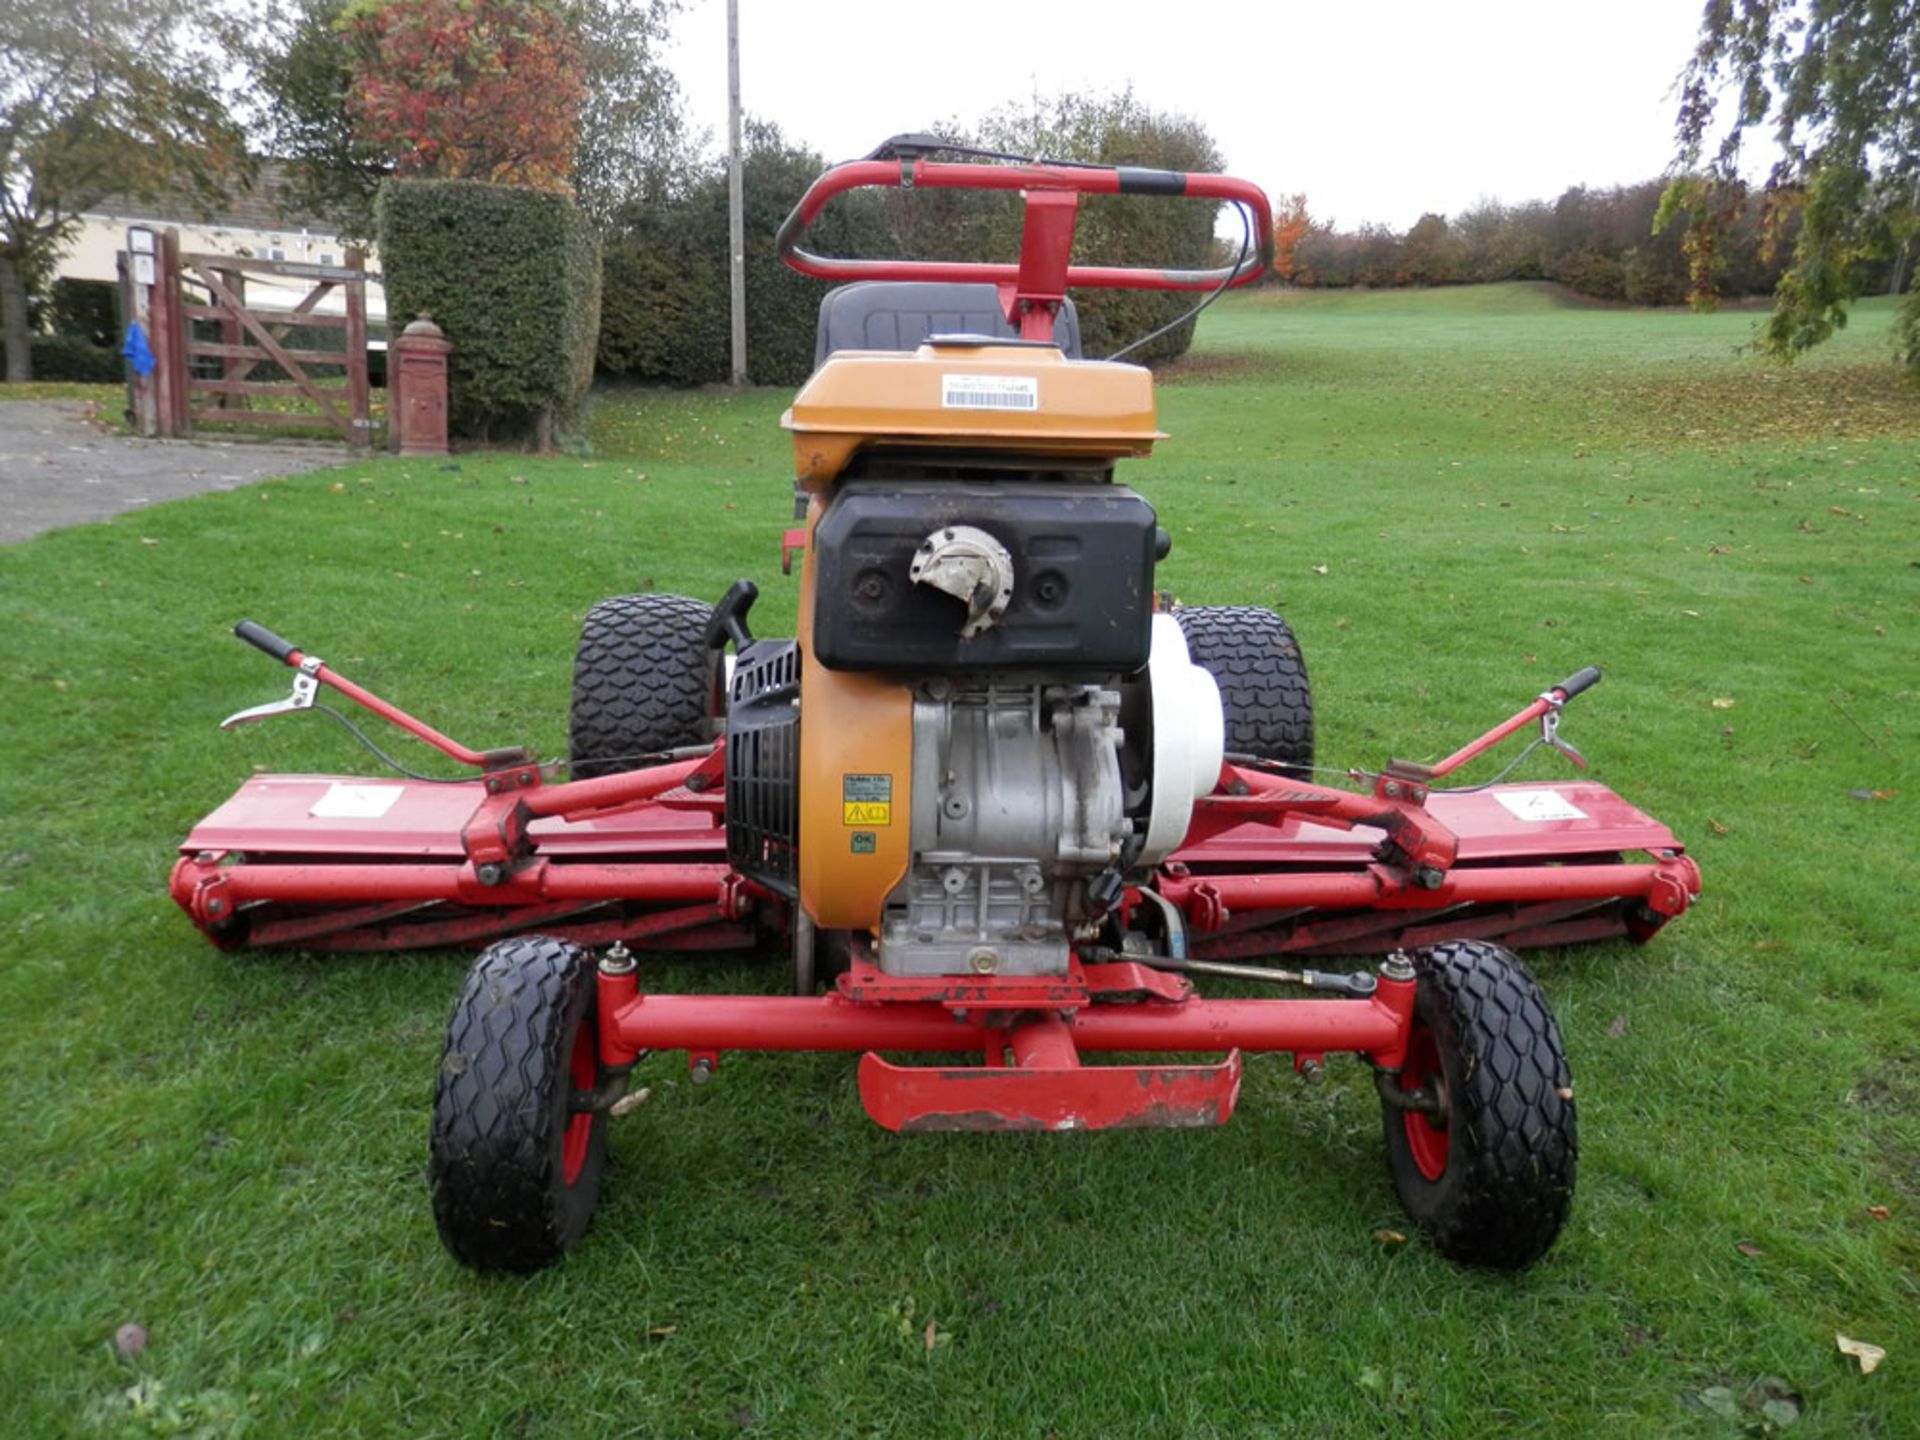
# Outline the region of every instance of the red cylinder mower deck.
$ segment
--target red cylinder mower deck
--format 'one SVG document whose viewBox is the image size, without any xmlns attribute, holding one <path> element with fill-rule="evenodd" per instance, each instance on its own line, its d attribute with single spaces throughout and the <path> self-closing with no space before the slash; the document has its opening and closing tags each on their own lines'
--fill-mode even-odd
<svg viewBox="0 0 1920 1440">
<path fill-rule="evenodd" d="M 891 1129 L 1068 1128 L 1223 1123 L 1235 1106 L 1242 1051 L 1291 1051 L 1300 1066 L 1349 1050 L 1391 1073 L 1405 1058 L 1413 981 L 1388 973 L 1333 1000 L 1208 1001 L 1166 968 L 1255 957 L 1382 953 L 1469 937 L 1523 947 L 1652 934 L 1698 894 L 1698 869 L 1667 828 L 1596 783 L 1512 784 L 1449 792 L 1430 782 L 1533 718 L 1557 719 L 1571 680 L 1435 767 L 1392 766 L 1363 794 L 1227 763 L 1214 794 L 1199 802 L 1186 844 L 1121 899 L 1120 918 L 1157 906 L 1174 951 L 1151 964 L 1074 962 L 1066 977 L 888 977 L 855 944 L 852 964 L 826 997 L 642 995 L 631 967 L 600 975 L 598 1063 L 620 1067 L 647 1050 L 683 1050 L 708 1072 L 724 1049 L 865 1051 L 859 1089 L 870 1115 Z M 362 951 L 481 943 L 531 931 L 585 945 L 681 950 L 744 948 L 792 924 L 791 903 L 733 872 L 727 863 L 718 746 L 708 754 L 612 776 L 561 784 L 524 758 L 462 783 L 321 775 L 254 776 L 189 834 L 171 879 L 171 894 L 216 945 Z M 485 766 L 490 756 L 465 749 L 278 641 L 303 678 L 339 689 L 455 757 Z M 1220 1064 L 1082 1067 L 1083 1052 L 1224 1052 Z M 903 1069 L 879 1052 L 977 1053 L 981 1065 Z M 1306 970 L 1299 984 L 1336 981 Z"/>
<path fill-rule="evenodd" d="M 755 914 L 776 920 L 784 906 L 727 869 L 722 804 L 708 766 L 704 791 L 701 764 L 685 762 L 598 781 L 539 785 L 490 793 L 493 779 L 441 784 L 328 775 L 257 775 L 191 830 L 171 882 L 172 895 L 218 945 L 356 951 L 474 944 L 533 929 L 593 945 L 621 940 L 659 950 L 751 947 Z M 1457 937 L 1494 938 L 1516 948 L 1628 936 L 1641 941 L 1688 904 L 1698 887 L 1697 869 L 1669 829 L 1597 783 L 1515 784 L 1386 804 L 1419 816 L 1428 835 L 1450 837 L 1456 856 L 1435 888 L 1375 858 L 1388 832 L 1366 822 L 1334 823 L 1370 804 L 1367 798 L 1228 765 L 1220 793 L 1201 803 L 1194 835 L 1158 872 L 1154 889 L 1181 909 L 1194 958 L 1375 953 Z M 500 873 L 507 852 L 469 855 L 469 835 L 492 841 L 503 823 L 522 827 L 526 853 Z M 610 791 L 636 797 L 594 812 Z"/>
</svg>

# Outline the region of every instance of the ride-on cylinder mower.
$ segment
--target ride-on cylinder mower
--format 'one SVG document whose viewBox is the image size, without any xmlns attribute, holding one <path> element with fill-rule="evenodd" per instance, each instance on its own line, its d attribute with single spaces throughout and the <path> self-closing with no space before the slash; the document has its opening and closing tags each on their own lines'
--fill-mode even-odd
<svg viewBox="0 0 1920 1440">
<path fill-rule="evenodd" d="M 452 1015 L 433 1106 L 430 1175 L 439 1232 L 454 1256 L 477 1267 L 526 1271 L 555 1261 L 584 1233 L 601 1185 L 610 1117 L 636 1064 L 651 1051 L 681 1051 L 701 1081 L 733 1050 L 847 1050 L 867 1113 L 896 1132 L 1220 1125 L 1234 1111 L 1247 1052 L 1286 1052 L 1309 1077 L 1344 1050 L 1374 1070 L 1392 1179 L 1408 1211 L 1443 1253 L 1469 1263 L 1518 1268 L 1544 1254 L 1566 1217 L 1575 1171 L 1575 1106 L 1560 1036 L 1539 988 L 1508 948 L 1652 934 L 1698 894 L 1699 873 L 1671 832 L 1601 786 L 1588 783 L 1443 785 L 1450 773 L 1522 728 L 1583 765 L 1557 731 L 1564 706 L 1600 678 L 1582 669 L 1445 759 L 1316 782 L 1308 675 L 1287 623 L 1264 609 L 1171 606 L 1153 584 L 1170 542 L 1146 500 L 1114 479 L 1116 461 L 1147 455 L 1158 439 L 1149 371 L 1080 357 L 1071 286 L 1219 292 L 1259 276 L 1271 245 L 1262 191 L 1232 177 L 1034 162 L 953 162 L 938 141 L 906 137 L 818 179 L 779 232 L 782 256 L 801 272 L 847 282 L 823 301 L 818 367 L 789 410 L 801 526 L 783 544 L 801 559 L 797 637 L 753 638 L 744 580 L 715 605 L 659 593 L 613 597 L 590 610 L 575 659 L 569 780 L 524 750 L 470 751 L 250 621 L 235 632 L 297 671 L 291 696 L 226 722 L 308 708 L 329 687 L 477 772 L 462 783 L 277 775 L 255 777 L 192 831 L 172 875 L 172 894 L 217 945 L 349 950 L 484 943 Z M 798 242 L 828 199 L 860 186 L 1017 191 L 1026 209 L 1017 263 L 825 259 Z M 1238 206 L 1248 225 L 1237 261 L 1214 271 L 1077 266 L 1068 259 L 1081 195 L 1190 197 Z M 649 994 L 634 952 L 742 947 L 783 935 L 795 994 Z M 1193 976 L 1262 980 L 1308 992 L 1289 999 L 1202 999 Z M 1370 969 L 1314 969 L 1340 954 L 1381 956 Z"/>
</svg>

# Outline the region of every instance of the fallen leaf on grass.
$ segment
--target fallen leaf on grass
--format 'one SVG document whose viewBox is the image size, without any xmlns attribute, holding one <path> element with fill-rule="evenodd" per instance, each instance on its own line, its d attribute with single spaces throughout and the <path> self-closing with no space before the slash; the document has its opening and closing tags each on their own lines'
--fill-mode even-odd
<svg viewBox="0 0 1920 1440">
<path fill-rule="evenodd" d="M 1718 836 L 1724 836 L 1730 833 L 1730 829 L 1716 820 L 1709 818 L 1707 823 L 1712 833 Z"/>
<path fill-rule="evenodd" d="M 611 1117 L 620 1118 L 632 1113 L 649 1099 L 651 1092 L 650 1087 L 644 1087 L 639 1090 L 624 1096 L 613 1104 L 609 1112 Z"/>
<path fill-rule="evenodd" d="M 1319 575 L 1326 575 L 1330 573 L 1330 567 L 1326 565 L 1316 565 L 1312 567 L 1312 573 Z"/>
<path fill-rule="evenodd" d="M 1836 1332 L 1835 1341 L 1840 1352 L 1855 1359 L 1863 1376 L 1873 1373 L 1886 1357 L 1886 1351 L 1881 1347 L 1868 1342 L 1853 1339 L 1842 1333 Z"/>
<path fill-rule="evenodd" d="M 1731 1389 L 1724 1386 L 1711 1386 L 1700 1391 L 1697 1398 L 1704 1409 L 1725 1419 L 1737 1419 L 1739 1412 L 1739 1404 Z"/>
<path fill-rule="evenodd" d="M 1383 1244 L 1402 1244 L 1406 1242 L 1407 1238 L 1405 1234 L 1391 1229 L 1381 1229 L 1373 1232 L 1373 1239 Z"/>
<path fill-rule="evenodd" d="M 1737 703 L 1734 698 L 1714 698 L 1711 702 L 1712 709 L 1725 710 L 1733 708 Z"/>
<path fill-rule="evenodd" d="M 1757 1258 L 1763 1256 L 1765 1252 L 1762 1248 L 1749 1242 L 1737 1242 L 1734 1248 L 1739 1253 L 1750 1258 Z"/>
<path fill-rule="evenodd" d="M 664 1324 L 650 1327 L 646 1333 L 646 1339 L 650 1342 L 655 1342 L 666 1339 L 677 1333 L 678 1328 L 677 1324 Z"/>
<path fill-rule="evenodd" d="M 1776 1397 L 1765 1400 L 1759 1407 L 1762 1418 L 1776 1429 L 1784 1429 L 1797 1422 L 1801 1414 L 1800 1406 L 1794 1399 L 1783 1397 Z"/>
<path fill-rule="evenodd" d="M 1731 553 L 1731 547 L 1716 544 L 1709 547 L 1707 552 L 1708 556 L 1723 555 Z"/>
<path fill-rule="evenodd" d="M 1875 1204 L 1866 1207 L 1866 1214 L 1875 1220 L 1884 1221 L 1890 1220 L 1891 1212 L 1887 1206 Z"/>
<path fill-rule="evenodd" d="M 1607 1034 L 1613 1038 L 1619 1038 L 1626 1032 L 1627 1026 L 1626 1016 L 1622 1014 L 1614 1016 L 1607 1029 Z"/>
<path fill-rule="evenodd" d="M 1864 789 L 1853 789 L 1848 792 L 1849 797 L 1857 800 L 1868 801 L 1882 801 L 1894 799 L 1899 792 L 1892 790 Z"/>
</svg>

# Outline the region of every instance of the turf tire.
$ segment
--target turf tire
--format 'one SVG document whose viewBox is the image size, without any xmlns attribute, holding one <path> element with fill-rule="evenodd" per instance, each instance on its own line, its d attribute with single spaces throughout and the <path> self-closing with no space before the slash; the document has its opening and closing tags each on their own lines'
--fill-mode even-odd
<svg viewBox="0 0 1920 1440">
<path fill-rule="evenodd" d="M 638 757 L 713 740 L 721 708 L 721 653 L 708 647 L 704 636 L 713 608 L 703 602 L 678 595 L 640 594 L 607 598 L 593 606 L 584 620 L 575 659 L 570 714 L 570 772 L 580 780 L 635 769 L 648 762 Z"/>
<path fill-rule="evenodd" d="M 1259 607 L 1194 607 L 1175 611 L 1193 661 L 1213 675 L 1220 689 L 1224 710 L 1226 751 L 1251 755 L 1282 764 L 1302 778 L 1309 773 L 1314 757 L 1313 714 L 1309 680 L 1300 649 L 1285 619 Z"/>
<path fill-rule="evenodd" d="M 555 1263 L 585 1233 L 595 1208 L 605 1168 L 608 1118 L 604 1112 L 569 1113 L 572 1093 L 604 1079 L 589 1050 L 595 1031 L 595 968 L 588 954 L 570 943 L 543 936 L 523 936 L 492 944 L 476 958 L 451 1015 L 436 1085 L 430 1139 L 429 1180 L 436 1226 L 447 1250 L 463 1263 L 479 1270 L 529 1272 Z M 592 1066 L 586 1086 L 576 1066 Z M 575 1161 L 569 1176 L 569 1139 Z"/>
<path fill-rule="evenodd" d="M 1539 1259 L 1552 1246 L 1569 1212 L 1575 1179 L 1577 1138 L 1569 1071 L 1556 1023 L 1534 978 L 1512 953 L 1492 943 L 1463 941 L 1429 947 L 1412 955 L 1417 975 L 1413 1040 L 1400 1083 L 1405 1089 L 1433 1083 L 1437 1067 L 1448 1113 L 1444 1129 L 1417 1112 L 1382 1106 L 1388 1163 L 1395 1188 L 1410 1217 L 1445 1257 L 1464 1264 L 1517 1271 Z"/>
</svg>

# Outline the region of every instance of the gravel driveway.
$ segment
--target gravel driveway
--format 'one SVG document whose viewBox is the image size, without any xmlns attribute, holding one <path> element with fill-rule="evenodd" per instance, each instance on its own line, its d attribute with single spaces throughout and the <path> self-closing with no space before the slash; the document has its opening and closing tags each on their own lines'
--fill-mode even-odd
<svg viewBox="0 0 1920 1440">
<path fill-rule="evenodd" d="M 0 401 L 0 543 L 15 543 L 47 530 L 95 521 L 158 502 L 242 485 L 266 478 L 304 472 L 342 462 L 349 454 L 344 446 L 322 443 L 261 443 L 212 440 L 149 440 L 104 433 L 86 419 L 89 407 L 82 402 Z"/>
</svg>

